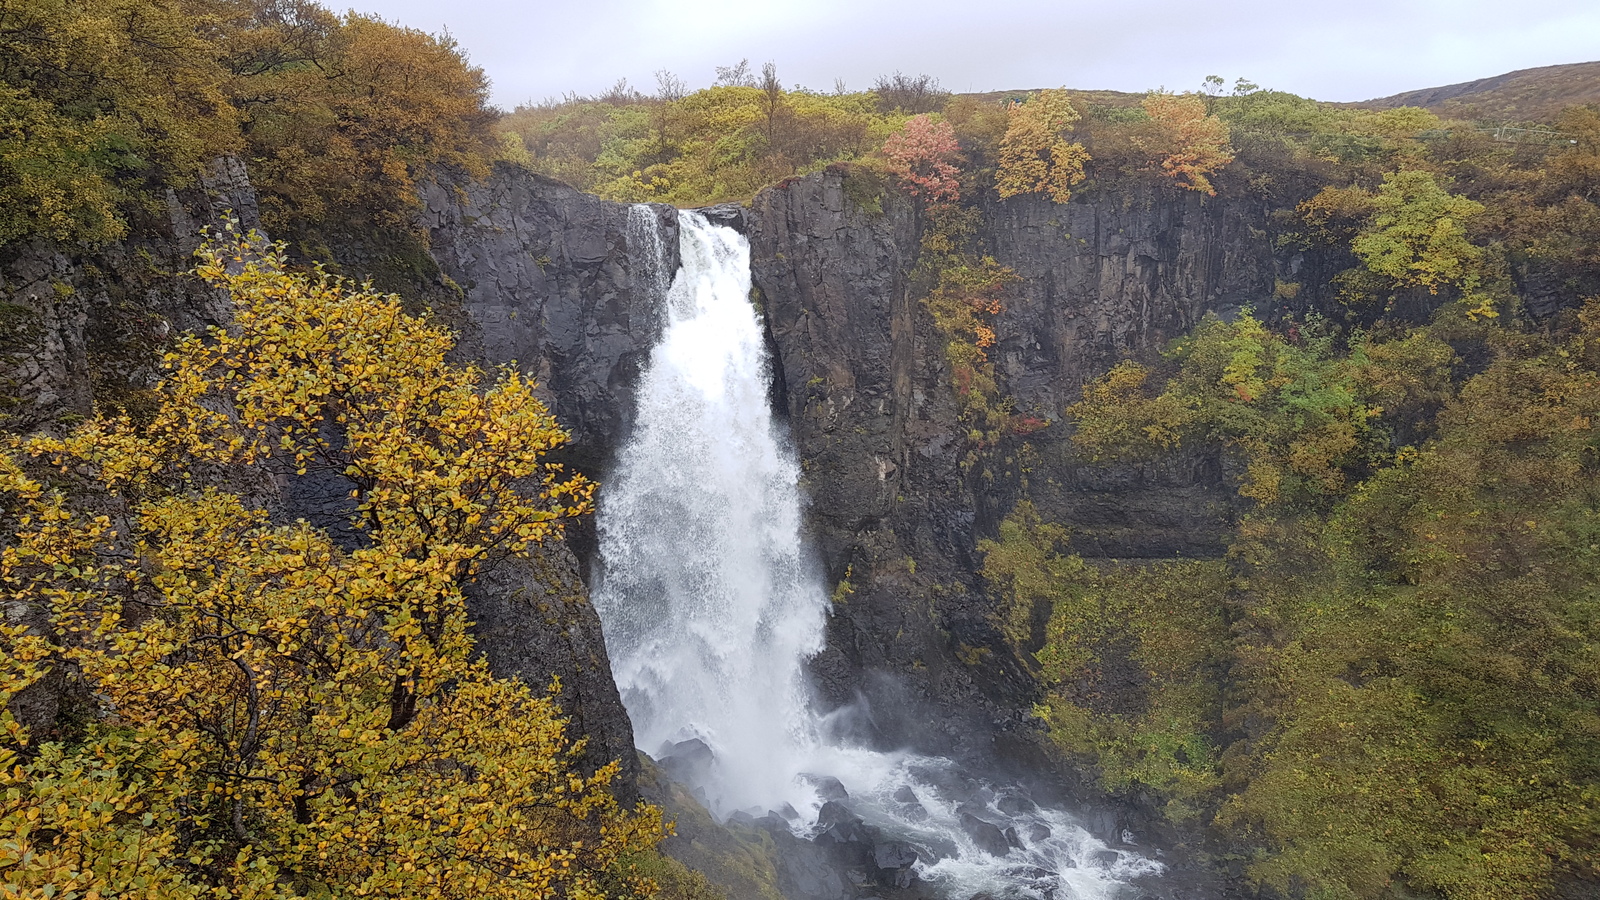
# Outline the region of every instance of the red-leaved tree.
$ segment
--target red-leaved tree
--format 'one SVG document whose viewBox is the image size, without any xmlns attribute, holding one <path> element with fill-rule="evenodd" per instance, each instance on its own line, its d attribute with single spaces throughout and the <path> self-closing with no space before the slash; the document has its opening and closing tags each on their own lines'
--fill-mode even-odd
<svg viewBox="0 0 1600 900">
<path fill-rule="evenodd" d="M 933 122 L 926 114 L 912 117 L 886 140 L 883 150 L 888 162 L 889 172 L 900 180 L 911 195 L 935 201 L 955 201 L 959 199 L 958 170 L 955 162 L 959 157 L 959 148 L 952 126 L 946 121 Z"/>
</svg>

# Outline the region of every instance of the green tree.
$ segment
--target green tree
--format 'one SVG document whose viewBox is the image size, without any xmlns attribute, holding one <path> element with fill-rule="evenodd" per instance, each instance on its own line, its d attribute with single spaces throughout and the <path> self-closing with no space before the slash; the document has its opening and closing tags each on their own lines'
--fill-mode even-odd
<svg viewBox="0 0 1600 900">
<path fill-rule="evenodd" d="M 193 182 L 206 158 L 237 148 L 236 116 L 219 89 L 222 74 L 203 32 L 213 19 L 174 0 L 4 0 L 0 10 L 0 160 L 0 245 L 34 233 L 69 242 L 99 242 L 123 236 L 129 210 L 157 202 L 145 189 L 147 178 L 178 186 Z"/>
<path fill-rule="evenodd" d="M 1477 268 L 1483 257 L 1483 250 L 1469 241 L 1466 226 L 1485 211 L 1482 204 L 1465 197 L 1448 193 L 1431 173 L 1417 169 L 1388 173 L 1373 199 L 1373 217 L 1352 242 L 1352 249 L 1370 272 L 1388 279 L 1401 288 L 1420 287 L 1434 294 L 1447 287 L 1468 288 L 1477 283 Z"/>
</svg>

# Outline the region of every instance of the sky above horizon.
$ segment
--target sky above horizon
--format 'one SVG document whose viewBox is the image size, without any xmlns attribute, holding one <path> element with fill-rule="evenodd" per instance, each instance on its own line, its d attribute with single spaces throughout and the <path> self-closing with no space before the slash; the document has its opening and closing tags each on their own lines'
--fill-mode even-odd
<svg viewBox="0 0 1600 900">
<path fill-rule="evenodd" d="M 948 91 L 972 92 L 1058 86 L 1129 91 L 1197 89 L 1211 73 L 1329 101 L 1352 101 L 1486 77 L 1517 69 L 1600 59 L 1600 4 L 1590 0 L 1524 0 L 1513 8 L 1481 0 L 1350 0 L 1293 4 L 1277 0 L 1237 0 L 1224 4 L 1182 4 L 1161 0 L 1085 3 L 1074 0 L 883 0 L 590 0 L 586 4 L 484 0 L 447 5 L 426 0 L 348 0 L 356 11 L 431 32 L 448 31 L 492 80 L 494 103 L 504 108 L 564 95 L 600 93 L 621 78 L 649 94 L 659 70 L 671 71 L 693 90 L 714 82 L 716 68 L 749 59 L 754 69 L 770 59 L 785 84 L 831 91 L 840 80 L 851 90 L 868 89 L 879 76 L 895 72 L 934 75 Z"/>
</svg>

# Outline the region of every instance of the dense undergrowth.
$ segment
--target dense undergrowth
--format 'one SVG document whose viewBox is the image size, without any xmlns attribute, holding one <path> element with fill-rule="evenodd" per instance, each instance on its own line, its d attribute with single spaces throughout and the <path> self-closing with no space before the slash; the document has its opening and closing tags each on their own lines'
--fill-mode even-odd
<svg viewBox="0 0 1600 900">
<path fill-rule="evenodd" d="M 1221 186 L 1272 200 L 1280 249 L 1341 261 L 1330 286 L 1283 282 L 1258 310 L 1209 319 L 1154 360 L 1123 362 L 1090 383 L 1067 415 L 1084 462 L 1124 466 L 1189 452 L 1219 457 L 1241 500 L 1233 538 L 1224 559 L 1114 564 L 1074 556 L 1069 532 L 1021 503 L 984 548 L 1000 627 L 1032 666 L 1047 696 L 1039 709 L 1061 749 L 1095 768 L 1107 789 L 1156 797 L 1170 819 L 1208 828 L 1210 852 L 1281 896 L 1348 900 L 1412 895 L 1481 900 L 1535 899 L 1600 877 L 1600 615 L 1596 501 L 1600 499 L 1600 263 L 1595 201 L 1600 195 L 1600 113 L 1577 107 L 1558 119 L 1571 141 L 1556 149 L 1497 143 L 1466 125 L 1445 126 L 1412 109 L 1353 121 L 1291 96 L 1254 92 L 1213 101 L 1239 155 Z M 1320 309 L 1308 309 L 1300 289 L 1322 291 Z"/>
<path fill-rule="evenodd" d="M 165 209 L 165 190 L 193 183 L 208 159 L 233 154 L 246 161 L 270 233 L 314 250 L 339 235 L 410 231 L 418 180 L 438 165 L 483 174 L 493 156 L 495 111 L 486 104 L 488 82 L 451 41 L 354 13 L 339 16 L 308 0 L 4 0 L 0 8 L 0 245 L 38 234 L 69 244 L 117 239 L 141 211 Z"/>
</svg>

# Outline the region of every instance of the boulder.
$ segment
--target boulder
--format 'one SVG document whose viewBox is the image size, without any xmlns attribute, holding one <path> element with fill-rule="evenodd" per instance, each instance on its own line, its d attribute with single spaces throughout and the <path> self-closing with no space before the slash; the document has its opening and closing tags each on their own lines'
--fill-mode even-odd
<svg viewBox="0 0 1600 900">
<path fill-rule="evenodd" d="M 983 851 L 995 857 L 1004 857 L 1010 852 L 1011 846 L 1002 830 L 994 824 L 978 818 L 970 813 L 963 812 L 960 817 L 960 825 L 969 838 Z"/>
</svg>

